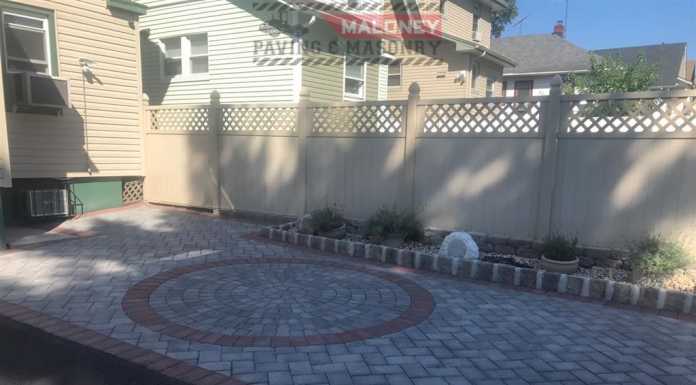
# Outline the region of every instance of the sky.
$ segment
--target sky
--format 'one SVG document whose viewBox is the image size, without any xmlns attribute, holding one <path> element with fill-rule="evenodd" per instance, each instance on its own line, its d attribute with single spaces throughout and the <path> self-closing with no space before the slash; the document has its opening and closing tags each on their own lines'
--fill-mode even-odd
<svg viewBox="0 0 696 385">
<path fill-rule="evenodd" d="M 696 0 L 568 0 L 568 40 L 585 49 L 596 49 L 666 43 L 687 42 L 689 51 L 689 57 L 696 59 Z M 520 15 L 506 29 L 503 36 L 510 36 L 546 33 L 551 33 L 557 20 L 564 20 L 566 0 L 517 0 Z M 527 18 L 516 26 L 513 25 L 525 17 Z"/>
</svg>

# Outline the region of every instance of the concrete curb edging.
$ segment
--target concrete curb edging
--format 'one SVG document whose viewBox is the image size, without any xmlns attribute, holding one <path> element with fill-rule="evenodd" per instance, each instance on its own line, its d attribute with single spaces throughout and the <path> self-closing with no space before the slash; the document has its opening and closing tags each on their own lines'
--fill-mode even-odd
<svg viewBox="0 0 696 385">
<path fill-rule="evenodd" d="M 680 316 L 696 317 L 696 302 L 694 294 L 650 287 L 645 287 L 623 282 L 548 272 L 481 261 L 462 260 L 403 249 L 397 249 L 386 246 L 341 240 L 312 235 L 301 234 L 292 230 L 294 223 L 289 223 L 279 226 L 262 228 L 259 235 L 264 238 L 323 251 L 330 250 L 336 254 L 367 259 L 408 268 L 433 272 L 469 279 L 558 294 L 617 305 L 668 313 Z M 329 248 L 321 247 L 327 242 L 333 245 Z"/>
</svg>

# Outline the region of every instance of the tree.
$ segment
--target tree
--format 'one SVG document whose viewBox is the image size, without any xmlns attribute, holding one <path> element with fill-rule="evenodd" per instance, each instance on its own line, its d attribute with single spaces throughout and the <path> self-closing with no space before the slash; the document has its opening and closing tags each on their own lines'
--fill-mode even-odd
<svg viewBox="0 0 696 385">
<path fill-rule="evenodd" d="M 508 6 L 502 10 L 497 12 L 493 12 L 491 24 L 492 30 L 491 32 L 494 37 L 500 37 L 505 28 L 518 14 L 518 10 L 516 0 L 507 0 Z"/>
<path fill-rule="evenodd" d="M 617 57 L 599 58 L 592 57 L 590 72 L 586 74 L 571 74 L 568 79 L 566 93 L 604 93 L 644 91 L 654 84 L 657 79 L 657 68 L 647 63 L 644 56 L 640 55 L 634 63 L 627 63 Z"/>
<path fill-rule="evenodd" d="M 635 92 L 648 90 L 650 86 L 654 84 L 657 78 L 657 68 L 648 64 L 641 54 L 634 63 L 627 63 L 617 57 L 599 58 L 592 57 L 590 73 L 584 74 L 570 74 L 564 90 L 566 94 L 585 93 L 601 94 L 606 93 Z M 581 115 L 599 117 L 624 116 L 648 116 L 660 106 L 653 103 L 645 103 L 641 100 L 609 100 L 607 101 L 596 101 L 579 106 Z"/>
</svg>

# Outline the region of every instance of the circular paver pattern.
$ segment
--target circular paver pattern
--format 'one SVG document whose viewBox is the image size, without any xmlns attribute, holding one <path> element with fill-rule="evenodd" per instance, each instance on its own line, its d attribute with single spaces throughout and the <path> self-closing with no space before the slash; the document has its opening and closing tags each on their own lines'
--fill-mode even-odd
<svg viewBox="0 0 696 385">
<path fill-rule="evenodd" d="M 287 258 L 254 258 L 228 260 L 183 267 L 161 273 L 140 282 L 129 290 L 123 302 L 123 307 L 128 316 L 136 322 L 159 331 L 164 334 L 192 341 L 232 346 L 296 346 L 356 341 L 397 332 L 426 320 L 433 311 L 433 300 L 429 292 L 410 280 L 397 275 L 368 267 L 323 260 Z"/>
</svg>

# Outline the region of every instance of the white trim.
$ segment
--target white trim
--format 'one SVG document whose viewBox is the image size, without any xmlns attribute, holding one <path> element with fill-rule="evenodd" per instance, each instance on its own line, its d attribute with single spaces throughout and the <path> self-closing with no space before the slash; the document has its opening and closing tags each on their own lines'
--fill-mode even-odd
<svg viewBox="0 0 696 385">
<path fill-rule="evenodd" d="M 173 83 L 195 81 L 204 81 L 209 79 L 210 75 L 210 61 L 209 34 L 206 32 L 197 32 L 193 33 L 181 34 L 170 36 L 157 38 L 155 42 L 159 46 L 161 51 L 160 60 L 160 80 L 167 80 Z M 165 40 L 180 39 L 180 56 L 170 58 L 181 61 L 181 74 L 173 76 L 166 75 L 166 60 L 170 59 L 167 55 Z M 207 55 L 191 55 L 191 37 L 205 34 L 208 51 Z M 192 73 L 192 66 L 191 59 L 201 57 L 208 57 L 208 72 L 202 73 Z"/>
<path fill-rule="evenodd" d="M 5 68 L 9 71 L 9 65 L 8 60 L 20 61 L 24 62 L 40 64 L 45 64 L 48 72 L 35 72 L 38 73 L 53 77 L 52 58 L 53 58 L 50 31 L 50 24 L 49 15 L 44 15 L 40 18 L 33 15 L 25 14 L 21 13 L 21 10 L 14 10 L 10 11 L 2 11 L 1 16 L 3 42 L 3 52 Z M 40 61 L 33 60 L 26 60 L 22 58 L 18 58 L 10 57 L 7 51 L 7 34 L 5 30 L 5 16 L 8 15 L 39 21 L 43 24 L 41 29 L 16 24 L 12 23 L 8 23 L 12 28 L 35 32 L 43 33 L 44 43 L 44 53 L 46 57 L 46 62 L 44 63 Z"/>
<path fill-rule="evenodd" d="M 345 85 L 347 77 L 346 74 L 346 69 L 348 61 L 349 55 L 344 55 L 343 71 L 342 82 L 342 89 L 343 99 L 347 101 L 362 101 L 366 100 L 367 86 L 367 61 L 363 61 L 362 66 L 362 76 L 363 74 L 362 83 L 361 95 L 353 94 L 347 94 L 346 92 Z M 352 77 L 348 79 L 361 80 L 356 78 Z"/>
<path fill-rule="evenodd" d="M 507 73 L 502 76 L 506 77 L 530 76 L 539 76 L 560 74 L 583 73 L 588 73 L 591 71 L 589 70 L 579 70 L 575 71 L 555 71 L 539 72 L 517 73 Z"/>
</svg>

